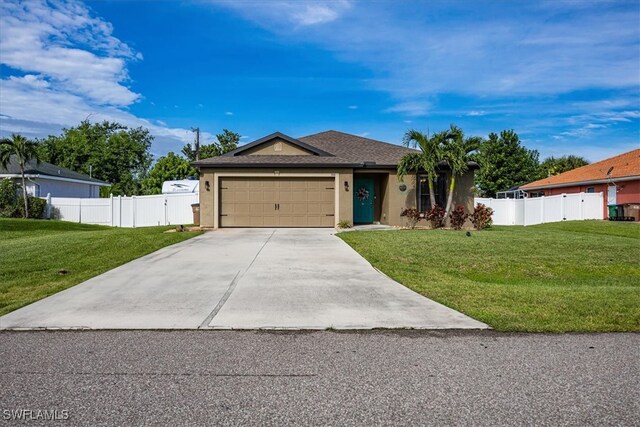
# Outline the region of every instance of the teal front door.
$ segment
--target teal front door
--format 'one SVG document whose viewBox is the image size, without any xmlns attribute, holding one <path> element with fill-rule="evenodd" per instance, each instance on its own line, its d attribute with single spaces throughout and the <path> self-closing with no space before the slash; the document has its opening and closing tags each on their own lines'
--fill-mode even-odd
<svg viewBox="0 0 640 427">
<path fill-rule="evenodd" d="M 354 178 L 354 216 L 353 223 L 373 223 L 374 211 L 374 183 L 372 178 Z"/>
</svg>

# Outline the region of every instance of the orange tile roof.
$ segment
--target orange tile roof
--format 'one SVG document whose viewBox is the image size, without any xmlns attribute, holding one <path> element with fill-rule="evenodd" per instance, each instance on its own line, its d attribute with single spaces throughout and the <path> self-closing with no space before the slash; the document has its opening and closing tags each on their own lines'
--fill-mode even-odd
<svg viewBox="0 0 640 427">
<path fill-rule="evenodd" d="M 608 178 L 613 179 L 627 178 L 637 176 L 640 180 L 640 149 L 636 149 L 619 155 L 556 175 L 526 184 L 520 187 L 520 189 L 535 189 L 553 186 L 556 187 L 587 182 L 599 181 L 606 182 Z M 606 175 L 608 170 L 613 167 L 610 177 Z"/>
</svg>

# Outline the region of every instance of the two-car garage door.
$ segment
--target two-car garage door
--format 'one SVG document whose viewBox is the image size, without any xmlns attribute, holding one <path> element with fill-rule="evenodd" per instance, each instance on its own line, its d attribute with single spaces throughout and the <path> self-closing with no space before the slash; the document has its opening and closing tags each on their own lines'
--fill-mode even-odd
<svg viewBox="0 0 640 427">
<path fill-rule="evenodd" d="M 333 227 L 335 223 L 335 178 L 313 178 L 309 177 L 289 178 L 253 177 L 227 177 L 219 179 L 220 210 L 220 227 Z"/>
</svg>

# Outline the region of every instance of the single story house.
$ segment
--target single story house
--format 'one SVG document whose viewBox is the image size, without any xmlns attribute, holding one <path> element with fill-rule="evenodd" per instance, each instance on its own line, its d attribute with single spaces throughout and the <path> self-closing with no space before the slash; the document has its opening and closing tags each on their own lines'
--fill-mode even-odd
<svg viewBox="0 0 640 427">
<path fill-rule="evenodd" d="M 86 198 L 96 198 L 100 197 L 100 187 L 109 186 L 106 182 L 92 178 L 87 175 L 83 174 L 45 162 L 37 162 L 31 159 L 26 165 L 25 171 L 27 190 L 28 194 L 35 197 L 46 197 L 48 193 L 53 197 Z M 0 167 L 0 179 L 9 178 L 14 180 L 21 185 L 21 173 L 19 165 L 14 155 L 12 156 L 6 168 Z"/>
<path fill-rule="evenodd" d="M 369 224 L 376 223 L 400 226 L 406 223 L 400 213 L 406 208 L 417 208 L 423 211 L 430 207 L 427 178 L 420 174 L 407 175 L 401 181 L 397 174 L 397 164 L 405 154 L 416 151 L 409 148 L 335 131 L 327 131 L 296 139 L 278 132 L 259 139 L 223 155 L 194 162 L 200 173 L 200 220 L 203 227 L 335 227 L 341 220 L 355 224 Z M 473 210 L 474 163 L 470 163 L 470 170 L 457 180 L 454 203 L 464 205 L 468 211 Z M 435 190 L 438 203 L 444 207 L 450 172 L 443 164 Z"/>
<path fill-rule="evenodd" d="M 565 193 L 603 193 L 605 198 L 603 217 L 608 218 L 608 205 L 625 204 L 640 204 L 640 148 L 631 151 L 560 174 L 523 185 L 519 189 L 527 192 L 529 197 L 559 195 Z"/>
</svg>

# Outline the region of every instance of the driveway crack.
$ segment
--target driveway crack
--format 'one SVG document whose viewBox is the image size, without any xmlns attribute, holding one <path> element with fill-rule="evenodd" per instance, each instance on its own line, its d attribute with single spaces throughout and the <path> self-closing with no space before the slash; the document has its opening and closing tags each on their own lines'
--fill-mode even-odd
<svg viewBox="0 0 640 427">
<path fill-rule="evenodd" d="M 266 245 L 270 240 L 273 236 L 277 230 L 273 230 L 271 234 L 263 244 L 258 251 L 254 257 L 251 262 L 244 271 L 238 271 L 234 277 L 225 293 L 214 309 L 211 312 L 200 325 L 199 329 L 207 328 L 213 319 L 218 313 L 222 308 L 228 299 L 235 289 L 237 285 L 240 280 L 252 266 L 259 255 Z"/>
</svg>

